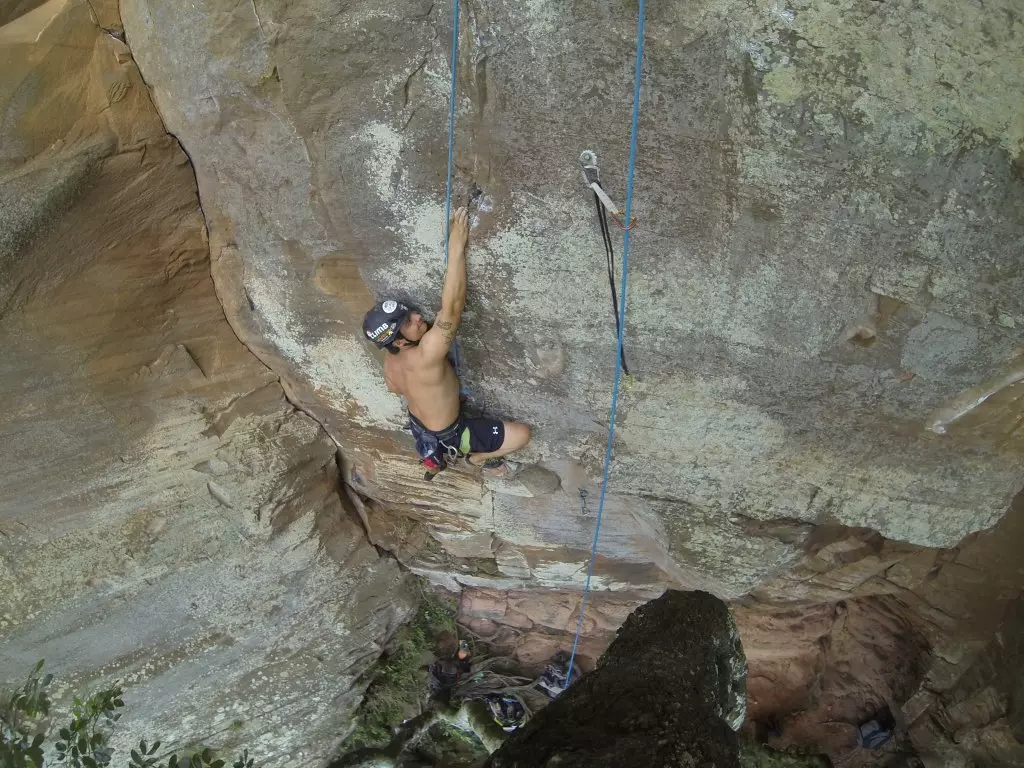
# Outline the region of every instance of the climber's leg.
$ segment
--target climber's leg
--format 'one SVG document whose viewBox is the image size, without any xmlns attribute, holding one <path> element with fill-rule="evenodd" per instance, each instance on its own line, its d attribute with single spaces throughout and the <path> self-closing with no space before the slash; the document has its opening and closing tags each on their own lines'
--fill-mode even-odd
<svg viewBox="0 0 1024 768">
<path fill-rule="evenodd" d="M 483 466 L 491 460 L 505 456 L 524 447 L 530 440 L 530 428 L 523 424 L 484 418 L 466 418 L 463 423 L 465 428 L 462 439 L 461 451 L 469 455 L 469 462 L 476 466 Z"/>
</svg>

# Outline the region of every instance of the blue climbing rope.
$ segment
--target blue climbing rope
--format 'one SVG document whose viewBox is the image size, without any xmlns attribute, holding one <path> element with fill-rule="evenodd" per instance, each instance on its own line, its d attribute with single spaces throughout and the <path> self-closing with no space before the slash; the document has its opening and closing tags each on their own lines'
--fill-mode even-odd
<svg viewBox="0 0 1024 768">
<path fill-rule="evenodd" d="M 452 0 L 453 18 L 450 74 L 451 78 L 450 87 L 449 119 L 448 134 L 448 155 L 444 225 L 445 233 L 443 245 L 444 263 L 446 271 L 448 264 L 448 244 L 450 235 L 452 183 L 453 175 L 454 141 L 456 97 L 456 86 L 459 28 L 460 0 Z M 452 360 L 455 370 L 460 382 L 460 394 L 466 395 L 467 391 L 463 385 L 460 373 L 460 363 L 457 339 L 452 346 Z"/>
<path fill-rule="evenodd" d="M 571 679 L 572 670 L 578 647 L 594 568 L 610 471 L 610 467 L 622 368 L 623 335 L 625 326 L 629 251 L 631 228 L 626 228 L 624 232 L 622 273 L 615 369 L 609 427 L 601 489 L 597 511 L 592 548 L 581 602 L 580 611 L 567 673 L 567 680 Z M 627 187 L 624 219 L 627 223 L 632 221 L 631 212 L 636 155 L 644 36 L 644 0 L 639 0 L 634 91 Z"/>
<path fill-rule="evenodd" d="M 457 61 L 459 26 L 460 0 L 453 0 L 453 25 L 450 70 L 450 91 L 448 141 L 448 155 L 445 212 L 445 236 L 443 245 L 445 266 L 447 267 L 448 257 L 448 240 L 450 233 L 451 199 L 453 168 L 456 89 Z"/>
</svg>

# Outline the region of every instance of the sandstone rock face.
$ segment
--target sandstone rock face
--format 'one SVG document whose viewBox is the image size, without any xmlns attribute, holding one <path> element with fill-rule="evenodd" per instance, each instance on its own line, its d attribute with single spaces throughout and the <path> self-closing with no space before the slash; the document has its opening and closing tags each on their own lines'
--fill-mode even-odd
<svg viewBox="0 0 1024 768">
<path fill-rule="evenodd" d="M 41 657 L 70 693 L 120 679 L 127 689 L 124 737 L 161 738 L 168 747 L 193 743 L 244 744 L 274 765 L 320 764 L 342 737 L 362 689 L 354 681 L 379 655 L 381 646 L 410 610 L 399 567 L 368 544 L 358 518 L 342 507 L 335 445 L 318 424 L 291 406 L 275 376 L 237 340 L 225 318 L 211 280 L 204 222 L 187 156 L 165 132 L 126 45 L 119 40 L 116 7 L 54 0 L 0 28 L 0 112 L 5 130 L 0 156 L 0 372 L 4 396 L 0 425 L 4 459 L 0 489 L 0 680 L 19 678 Z"/>
<path fill-rule="evenodd" d="M 972 603 L 1000 616 L 1005 596 L 978 592 L 954 545 L 999 521 L 1021 484 L 1022 184 L 1020 9 L 1013 2 L 755 3 L 717 1 L 649 8 L 626 350 L 635 376 L 624 389 L 594 586 L 631 598 L 672 584 L 751 602 L 746 631 L 797 632 L 785 692 L 760 710 L 787 718 L 799 705 L 819 727 L 832 703 L 847 694 L 849 719 L 882 705 L 896 708 L 948 664 L 960 675 L 977 645 Z M 372 539 L 412 569 L 456 589 L 490 590 L 495 609 L 465 616 L 482 630 L 527 632 L 515 644 L 529 660 L 562 639 L 556 628 L 537 623 L 545 598 L 513 608 L 505 595 L 532 589 L 578 590 L 585 576 L 608 416 L 614 334 L 596 224 L 575 163 L 582 148 L 598 150 L 608 190 L 623 197 L 634 18 L 617 7 L 470 0 L 463 4 L 457 107 L 457 203 L 475 196 L 470 262 L 470 305 L 461 335 L 464 372 L 475 406 L 535 427 L 527 459 L 558 475 L 559 489 L 544 494 L 485 484 L 472 472 L 452 471 L 424 484 L 403 434 L 401 402 L 384 392 L 379 361 L 358 336 L 359 319 L 374 297 L 391 292 L 433 309 L 440 289 L 450 13 L 445 4 L 361 0 L 341 7 L 320 1 L 123 0 L 125 32 L 164 119 L 192 157 L 210 231 L 214 280 L 234 329 L 342 445 L 346 485 Z M 850 699 L 856 676 L 841 666 L 876 649 L 870 676 L 883 694 Z M 770 681 L 781 675 L 775 635 L 751 646 L 752 667 Z M 816 744 L 832 754 L 846 754 L 849 729 Z M 940 577 L 963 604 L 950 607 L 930 586 Z M 556 597 L 571 632 L 576 604 Z"/>
<path fill-rule="evenodd" d="M 467 588 L 462 591 L 458 617 L 463 626 L 484 639 L 497 652 L 514 657 L 527 673 L 538 675 L 558 651 L 570 652 L 579 620 L 580 597 L 578 592 L 543 590 L 501 592 L 496 590 Z M 577 662 L 583 670 L 590 670 L 612 640 L 616 632 L 631 611 L 646 602 L 649 596 L 635 593 L 595 593 L 588 602 L 581 629 L 581 637 L 577 652 Z"/>
<path fill-rule="evenodd" d="M 502 633 L 524 665 L 537 665 L 572 637 L 594 524 L 615 352 L 597 226 L 575 162 L 582 148 L 597 149 L 611 194 L 623 198 L 634 18 L 618 6 L 464 1 L 457 108 L 457 203 L 474 196 L 469 308 L 461 337 L 465 376 L 475 407 L 532 424 L 531 480 L 492 484 L 461 468 L 424 483 L 403 432 L 401 403 L 384 391 L 379 361 L 358 335 L 362 311 L 385 291 L 433 308 L 440 284 L 450 13 L 444 4 L 385 0 L 121 1 L 0 1 L 0 328 L 5 405 L 0 424 L 9 456 L 0 479 L 0 672 L 15 674 L 43 654 L 76 683 L 127 676 L 135 725 L 178 737 L 244 741 L 281 764 L 319 763 L 343 732 L 355 681 L 409 607 L 397 567 L 370 544 L 391 551 L 406 567 L 463 593 L 463 618 L 483 634 Z M 1019 657 L 990 643 L 1021 586 L 1019 513 L 1000 520 L 1021 484 L 1022 154 L 1020 10 L 1012 0 L 783 3 L 710 2 L 649 8 L 627 339 L 629 361 L 595 578 L 582 652 L 593 661 L 626 611 L 667 586 L 697 588 L 743 602 L 736 615 L 751 661 L 751 720 L 780 719 L 783 741 L 849 759 L 851 723 L 883 706 L 897 714 L 903 734 L 934 766 L 1013 758 L 1020 704 L 992 667 Z M 246 702 L 239 729 L 227 701 Z"/>
<path fill-rule="evenodd" d="M 738 597 L 798 560 L 801 552 L 784 537 L 751 534 L 747 522 L 784 519 L 872 528 L 891 539 L 944 547 L 995 523 L 1022 482 L 1018 436 L 989 405 L 969 413 L 981 430 L 964 429 L 962 394 L 993 379 L 1018 396 L 1012 369 L 1024 316 L 1019 256 L 1024 230 L 1018 158 L 1023 135 L 1014 93 L 1021 89 L 1019 11 L 1010 0 L 965 8 L 944 0 L 862 7 L 843 2 L 752 5 L 728 1 L 649 10 L 626 351 L 636 375 L 623 394 L 598 581 L 609 590 L 671 582 Z M 472 1 L 464 5 L 457 106 L 457 203 L 477 187 L 470 255 L 470 305 L 461 338 L 465 377 L 477 406 L 535 426 L 528 457 L 560 475 L 561 491 L 530 498 L 484 487 L 471 474 L 422 485 L 401 426 L 401 404 L 382 387 L 379 362 L 358 334 L 360 316 L 376 294 L 395 292 L 434 308 L 440 285 L 450 13 L 444 3 L 291 1 L 123 0 L 125 31 L 165 121 L 193 158 L 210 231 L 215 281 L 233 327 L 341 443 L 364 493 L 400 515 L 413 509 L 426 535 L 446 549 L 455 529 L 477 548 L 490 586 L 578 587 L 593 525 L 579 510 L 578 488 L 595 491 L 604 444 L 613 360 L 613 326 L 592 203 L 580 181 L 575 159 L 585 146 L 599 151 L 609 191 L 623 197 L 634 17 L 609 7 Z M 459 583 L 482 583 L 464 571 Z"/>
</svg>

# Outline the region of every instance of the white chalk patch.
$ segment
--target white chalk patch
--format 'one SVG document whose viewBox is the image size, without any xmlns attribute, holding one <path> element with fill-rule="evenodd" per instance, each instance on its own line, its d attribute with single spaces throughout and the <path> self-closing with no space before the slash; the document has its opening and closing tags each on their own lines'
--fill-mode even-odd
<svg viewBox="0 0 1024 768">
<path fill-rule="evenodd" d="M 353 418 L 356 422 L 366 426 L 389 427 L 400 428 L 405 418 L 400 398 L 387 390 L 380 367 L 371 356 L 366 346 L 357 338 L 350 336 L 342 336 L 331 339 L 323 339 L 310 350 L 310 366 L 317 374 L 316 385 L 335 400 L 353 398 L 362 408 L 365 415 L 355 414 Z"/>
<path fill-rule="evenodd" d="M 253 278 L 247 287 L 260 308 L 260 312 L 266 323 L 266 336 L 307 378 L 310 383 L 330 406 L 342 411 L 348 410 L 354 399 L 363 412 L 352 414 L 353 420 L 364 425 L 401 427 L 402 413 L 400 399 L 387 391 L 380 368 L 371 357 L 368 349 L 357 337 L 347 335 L 329 339 L 323 339 L 310 347 L 299 341 L 316 333 L 278 300 L 275 289 L 262 279 Z"/>
<path fill-rule="evenodd" d="M 373 188 L 379 199 L 385 203 L 393 200 L 396 192 L 392 180 L 399 163 L 404 142 L 402 136 L 390 125 L 380 122 L 373 122 L 366 125 L 354 138 L 366 144 L 370 151 L 366 161 L 366 165 Z"/>
</svg>

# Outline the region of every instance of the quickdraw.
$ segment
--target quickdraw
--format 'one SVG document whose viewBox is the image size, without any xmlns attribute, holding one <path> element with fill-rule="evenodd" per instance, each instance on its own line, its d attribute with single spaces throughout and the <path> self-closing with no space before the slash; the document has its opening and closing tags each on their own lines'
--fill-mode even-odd
<svg viewBox="0 0 1024 768">
<path fill-rule="evenodd" d="M 634 227 L 635 217 L 631 217 L 630 226 L 622 226 L 616 216 L 624 215 L 613 202 L 601 185 L 596 153 L 592 150 L 584 150 L 579 157 L 585 182 L 593 193 L 605 250 L 607 273 L 609 281 L 613 311 L 616 324 L 617 336 L 621 334 L 618 294 L 615 279 L 615 256 L 608 221 L 609 212 L 624 231 Z M 629 376 L 630 372 L 624 356 L 624 351 L 620 348 L 619 352 L 622 369 Z"/>
</svg>

